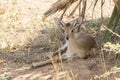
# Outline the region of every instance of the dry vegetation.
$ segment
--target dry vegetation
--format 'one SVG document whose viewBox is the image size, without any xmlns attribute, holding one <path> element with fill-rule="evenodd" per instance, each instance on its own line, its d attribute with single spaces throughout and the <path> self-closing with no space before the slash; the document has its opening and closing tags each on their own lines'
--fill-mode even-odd
<svg viewBox="0 0 120 80">
<path fill-rule="evenodd" d="M 91 0 L 87 3 L 91 3 L 87 5 L 86 19 L 86 23 L 80 28 L 87 32 L 95 36 L 98 47 L 94 50 L 90 52 L 98 55 L 96 55 L 84 60 L 79 59 L 71 61 L 61 62 L 57 64 L 52 58 L 52 61 L 53 65 L 46 66 L 41 68 L 34 69 L 30 69 L 29 66 L 32 62 L 38 61 L 42 61 L 46 60 L 45 54 L 46 55 L 56 50 L 64 43 L 64 39 L 63 34 L 60 30 L 54 23 L 52 19 L 57 16 L 61 13 L 57 13 L 48 18 L 47 22 L 42 22 L 42 18 L 43 14 L 50 6 L 55 0 L 50 0 L 52 1 L 46 0 L 0 0 L 0 80 L 120 80 L 120 36 L 120 25 L 117 25 L 116 32 L 109 30 L 112 34 L 113 33 L 112 37 L 111 42 L 108 42 L 105 44 L 102 43 L 102 39 L 105 31 L 105 25 L 107 24 L 113 8 L 114 4 L 113 2 L 109 0 L 105 0 L 106 4 L 103 7 L 104 17 L 103 25 L 101 25 L 100 5 L 100 2 L 98 2 L 94 12 L 94 15 L 92 19 L 92 10 L 93 6 L 91 6 L 92 2 L 92 0 Z M 65 15 L 65 19 L 67 22 L 67 15 L 69 14 L 69 10 Z M 78 12 L 77 10 L 74 16 L 74 17 L 78 16 Z"/>
</svg>

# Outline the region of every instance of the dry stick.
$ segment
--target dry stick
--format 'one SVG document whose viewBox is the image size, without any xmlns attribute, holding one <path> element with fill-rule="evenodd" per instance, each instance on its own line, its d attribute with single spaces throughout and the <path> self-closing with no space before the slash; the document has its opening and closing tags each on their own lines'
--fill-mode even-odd
<svg viewBox="0 0 120 80">
<path fill-rule="evenodd" d="M 29 46 L 27 53 L 27 62 L 31 61 L 30 60 L 31 48 Z"/>
<path fill-rule="evenodd" d="M 105 0 L 101 0 L 101 13 L 102 23 L 103 21 L 103 6 L 105 2 Z"/>
<path fill-rule="evenodd" d="M 83 0 L 80 0 L 79 3 L 79 18 L 81 15 L 81 1 Z"/>
<path fill-rule="evenodd" d="M 41 62 L 33 62 L 31 66 L 32 68 L 41 67 L 43 66 L 51 63 L 51 60 L 49 58 L 48 60 Z"/>
<path fill-rule="evenodd" d="M 113 34 L 120 38 L 120 35 L 114 32 L 110 29 L 105 26 L 103 26 L 103 27 Z"/>
<path fill-rule="evenodd" d="M 59 64 L 55 64 L 59 61 L 57 60 L 53 57 L 53 55 L 48 58 L 50 59 L 52 64 L 55 71 L 56 78 L 57 77 L 58 77 L 59 70 L 58 65 Z M 60 60 L 60 59 L 59 58 L 59 60 Z"/>
<path fill-rule="evenodd" d="M 69 2 L 64 9 L 62 15 L 60 17 L 61 21 L 63 17 L 68 8 L 70 4 Z"/>
<path fill-rule="evenodd" d="M 95 8 L 95 7 L 98 1 L 99 0 L 95 0 L 95 2 L 93 6 L 92 13 L 92 20 L 93 18 L 94 13 L 93 15 Z"/>
<path fill-rule="evenodd" d="M 106 64 L 103 52 L 102 48 L 101 46 L 101 51 L 102 49 L 100 56 L 102 67 L 104 70 L 104 72 L 107 72 Z M 109 79 L 107 78 L 106 78 L 107 80 Z"/>
<path fill-rule="evenodd" d="M 61 21 L 67 9 L 67 7 L 66 7 L 63 12 L 61 16 L 60 17 Z"/>
<path fill-rule="evenodd" d="M 83 23 L 85 15 L 86 5 L 86 0 L 83 0 L 82 3 L 83 7 L 81 8 L 81 0 L 79 3 L 79 17 L 82 16 L 82 20 L 81 23 Z M 80 31 L 80 27 L 78 27 L 78 33 Z M 81 14 L 81 9 L 82 9 L 82 13 Z"/>
<path fill-rule="evenodd" d="M 51 61 L 51 59 L 48 59 L 48 60 L 41 62 L 36 62 L 32 63 L 31 67 L 33 68 L 40 67 L 53 63 Z M 56 57 L 54 58 L 56 62 L 60 62 L 61 61 L 59 57 Z M 65 60 L 67 59 L 62 57 L 63 62 Z"/>
<path fill-rule="evenodd" d="M 84 20 L 86 8 L 86 4 L 87 4 L 86 0 L 83 0 L 83 4 L 82 11 L 82 22 Z"/>
</svg>

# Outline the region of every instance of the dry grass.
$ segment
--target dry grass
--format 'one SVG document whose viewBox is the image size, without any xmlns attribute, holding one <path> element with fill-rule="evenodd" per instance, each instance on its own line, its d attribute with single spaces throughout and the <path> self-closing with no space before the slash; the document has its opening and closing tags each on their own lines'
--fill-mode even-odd
<svg viewBox="0 0 120 80">
<path fill-rule="evenodd" d="M 14 7 L 8 6 L 9 7 L 8 9 L 4 8 L 2 9 L 6 9 L 4 13 L 0 15 L 1 20 L 0 29 L 1 27 L 0 32 L 0 48 L 3 49 L 7 49 L 11 51 L 13 50 L 17 50 L 21 47 L 24 47 L 32 41 L 38 34 L 39 29 L 37 30 L 35 25 L 33 24 L 37 23 L 37 18 L 35 18 L 31 17 L 31 18 L 20 9 Z"/>
<path fill-rule="evenodd" d="M 29 46 L 34 40 L 36 38 L 40 36 L 42 37 L 43 36 L 46 36 L 46 38 L 44 37 L 41 40 L 41 44 L 56 44 L 56 41 L 59 42 L 56 40 L 54 40 L 54 43 L 53 41 L 53 37 L 52 39 L 53 35 L 55 37 L 59 36 L 59 31 L 54 28 L 53 29 L 54 25 L 53 23 L 44 23 L 41 21 L 41 17 L 33 10 L 31 10 L 31 7 L 26 8 L 27 11 L 24 10 L 24 7 L 21 7 L 20 9 L 19 5 L 16 7 L 15 6 L 17 5 L 14 5 L 19 3 L 19 2 L 15 0 L 11 1 L 3 1 L 3 3 L 10 4 L 6 6 L 8 7 L 0 7 L 0 22 L 1 20 L 0 26 L 1 30 L 0 28 L 0 49 L 2 49 L 12 51 L 16 51 L 20 49 L 24 49 L 27 45 L 28 48 Z M 21 5 L 24 5 L 24 3 L 21 3 Z M 54 33 L 58 32 L 57 35 Z M 19 8 L 17 8 L 18 6 Z M 42 33 L 41 31 L 42 29 Z M 54 38 L 56 39 L 58 38 Z M 44 34 L 45 32 L 45 35 Z"/>
</svg>

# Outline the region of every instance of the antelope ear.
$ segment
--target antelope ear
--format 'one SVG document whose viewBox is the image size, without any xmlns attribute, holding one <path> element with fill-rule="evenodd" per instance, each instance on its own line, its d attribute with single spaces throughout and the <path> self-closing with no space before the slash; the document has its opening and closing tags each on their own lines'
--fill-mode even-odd
<svg viewBox="0 0 120 80">
<path fill-rule="evenodd" d="M 54 18 L 54 22 L 55 20 L 56 25 L 61 26 L 62 26 L 62 27 L 66 24 L 58 18 Z"/>
<path fill-rule="evenodd" d="M 79 31 L 79 28 L 82 23 L 82 19 L 80 18 L 76 18 L 75 20 L 71 21 L 71 22 L 73 29 L 73 30 L 78 31 Z"/>
<path fill-rule="evenodd" d="M 82 19 L 81 18 L 77 18 L 74 23 L 74 27 L 77 27 L 81 25 L 82 23 Z"/>
</svg>

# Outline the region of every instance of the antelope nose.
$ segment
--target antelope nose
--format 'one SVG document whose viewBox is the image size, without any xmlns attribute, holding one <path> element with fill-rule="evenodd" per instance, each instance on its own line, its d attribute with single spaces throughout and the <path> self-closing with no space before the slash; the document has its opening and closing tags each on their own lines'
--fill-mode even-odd
<svg viewBox="0 0 120 80">
<path fill-rule="evenodd" d="M 66 36 L 66 40 L 69 40 L 69 36 Z"/>
</svg>

